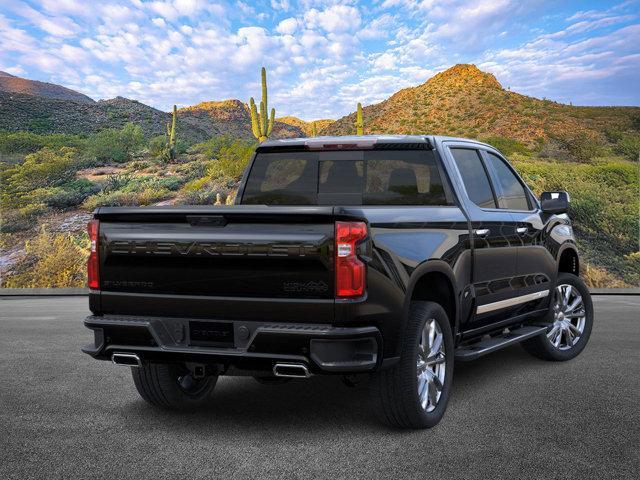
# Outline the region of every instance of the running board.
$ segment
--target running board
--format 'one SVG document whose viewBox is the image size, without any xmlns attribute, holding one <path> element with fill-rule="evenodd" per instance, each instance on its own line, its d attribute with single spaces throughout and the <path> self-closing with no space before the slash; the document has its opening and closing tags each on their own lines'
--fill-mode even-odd
<svg viewBox="0 0 640 480">
<path fill-rule="evenodd" d="M 546 332 L 547 326 L 525 326 L 510 331 L 503 334 L 485 339 L 473 344 L 460 346 L 455 351 L 455 359 L 459 361 L 467 361 L 474 360 L 479 357 L 522 341 L 542 334 Z"/>
</svg>

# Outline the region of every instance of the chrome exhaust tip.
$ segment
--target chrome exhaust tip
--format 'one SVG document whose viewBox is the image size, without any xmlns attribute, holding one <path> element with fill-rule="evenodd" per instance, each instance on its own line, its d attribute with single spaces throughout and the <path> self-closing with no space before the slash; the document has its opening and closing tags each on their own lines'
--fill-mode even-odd
<svg viewBox="0 0 640 480">
<path fill-rule="evenodd" d="M 112 353 L 112 362 L 117 365 L 135 367 L 141 367 L 142 365 L 140 358 L 137 354 L 129 353 Z"/>
<path fill-rule="evenodd" d="M 276 363 L 273 368 L 273 372 L 276 377 L 295 378 L 307 378 L 311 376 L 306 365 L 300 363 Z"/>
</svg>

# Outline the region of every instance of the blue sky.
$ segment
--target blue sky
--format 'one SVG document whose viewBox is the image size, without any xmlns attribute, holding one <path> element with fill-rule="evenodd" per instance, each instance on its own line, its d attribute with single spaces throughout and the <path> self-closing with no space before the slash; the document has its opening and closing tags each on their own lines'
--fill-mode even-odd
<svg viewBox="0 0 640 480">
<path fill-rule="evenodd" d="M 450 0 L 373 0 L 369 2 L 309 0 L 220 1 L 180 0 L 150 1 L 135 0 L 103 1 L 75 0 L 0 0 L 0 70 L 24 77 L 61 84 L 98 99 L 125 96 L 167 111 L 174 102 L 182 107 L 203 101 L 236 98 L 243 100 L 259 95 L 259 69 L 263 64 L 268 70 L 270 105 L 276 107 L 278 115 L 295 115 L 304 119 L 335 118 L 353 111 L 358 100 L 365 105 L 380 102 L 401 88 L 420 84 L 436 73 L 458 63 L 474 63 L 482 69 L 494 73 L 503 86 L 524 94 L 580 105 L 640 105 L 640 1 Z"/>
</svg>

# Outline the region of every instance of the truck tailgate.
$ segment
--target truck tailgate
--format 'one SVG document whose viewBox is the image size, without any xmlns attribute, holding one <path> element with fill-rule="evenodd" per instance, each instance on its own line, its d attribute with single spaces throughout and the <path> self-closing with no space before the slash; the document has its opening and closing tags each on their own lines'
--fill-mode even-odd
<svg viewBox="0 0 640 480">
<path fill-rule="evenodd" d="M 198 303 L 198 297 L 214 297 L 233 300 L 236 318 L 260 317 L 256 306 L 271 298 L 274 302 L 328 300 L 334 298 L 334 224 L 332 207 L 286 207 L 235 206 L 231 207 L 186 207 L 102 208 L 94 215 L 100 222 L 99 242 L 100 262 L 100 311 L 124 314 L 138 314 L 138 305 L 150 305 L 156 295 L 162 296 L 160 314 L 171 316 L 202 316 L 202 312 L 189 312 L 189 303 Z M 208 316 L 216 318 L 218 311 L 211 311 Z M 225 316 L 229 316 L 229 309 L 221 308 Z M 252 305 L 245 312 L 242 305 Z M 215 309 L 215 303 L 204 302 Z M 123 301 L 122 295 L 126 295 L 129 301 Z"/>
</svg>

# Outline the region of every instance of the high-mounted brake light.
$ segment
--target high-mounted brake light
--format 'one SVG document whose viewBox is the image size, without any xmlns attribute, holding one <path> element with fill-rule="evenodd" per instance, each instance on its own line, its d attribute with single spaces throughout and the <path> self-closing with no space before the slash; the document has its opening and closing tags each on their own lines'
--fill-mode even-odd
<svg viewBox="0 0 640 480">
<path fill-rule="evenodd" d="M 367 237 L 367 228 L 365 223 L 361 222 L 336 222 L 335 227 L 335 247 L 336 297 L 355 297 L 363 295 L 365 284 L 365 266 L 363 262 L 358 259 L 356 252 L 357 243 Z"/>
<path fill-rule="evenodd" d="M 99 245 L 98 246 L 99 232 L 99 220 L 94 219 L 89 222 L 87 226 L 87 230 L 90 241 L 90 252 L 87 264 L 88 287 L 91 289 L 100 289 L 99 278 L 99 255 L 98 251 Z"/>
</svg>

